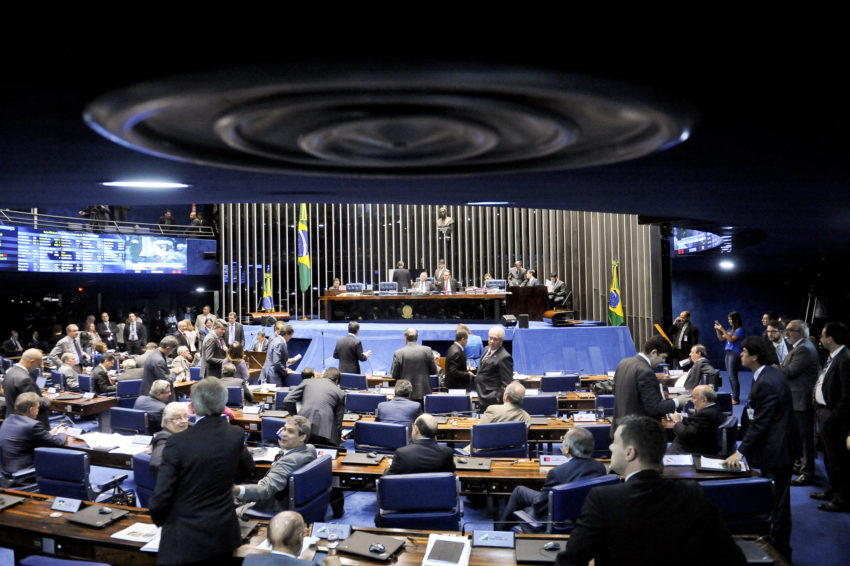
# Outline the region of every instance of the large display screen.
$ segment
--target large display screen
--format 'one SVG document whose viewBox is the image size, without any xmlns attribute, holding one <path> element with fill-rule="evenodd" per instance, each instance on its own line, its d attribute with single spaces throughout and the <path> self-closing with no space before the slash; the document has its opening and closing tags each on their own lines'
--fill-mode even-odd
<svg viewBox="0 0 850 566">
<path fill-rule="evenodd" d="M 117 273 L 207 274 L 215 272 L 214 261 L 200 261 L 205 251 L 215 250 L 215 241 L 167 237 L 143 234 L 100 234 L 74 231 L 52 230 L 40 230 L 27 227 L 0 226 L 0 270 L 39 273 Z"/>
<path fill-rule="evenodd" d="M 716 234 L 697 230 L 674 227 L 674 251 L 676 255 L 682 255 L 700 252 L 720 246 L 723 242 L 722 238 Z"/>
</svg>

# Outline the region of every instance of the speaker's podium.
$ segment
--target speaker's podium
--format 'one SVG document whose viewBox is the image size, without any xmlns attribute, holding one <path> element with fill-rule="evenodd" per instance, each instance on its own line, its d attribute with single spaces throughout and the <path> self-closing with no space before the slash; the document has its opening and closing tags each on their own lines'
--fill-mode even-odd
<svg viewBox="0 0 850 566">
<path fill-rule="evenodd" d="M 574 316 L 574 311 L 562 310 L 546 310 L 543 315 L 543 322 L 551 325 L 555 327 L 566 327 L 575 325 Z"/>
</svg>

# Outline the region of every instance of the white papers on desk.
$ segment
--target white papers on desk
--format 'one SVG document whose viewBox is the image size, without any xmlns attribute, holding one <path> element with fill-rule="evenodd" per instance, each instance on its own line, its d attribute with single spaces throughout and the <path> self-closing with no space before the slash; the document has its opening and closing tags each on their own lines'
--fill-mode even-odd
<svg viewBox="0 0 850 566">
<path fill-rule="evenodd" d="M 115 453 L 133 455 L 144 451 L 147 447 L 147 445 L 133 443 L 134 437 L 115 433 L 111 434 L 96 432 L 90 432 L 78 437 L 82 440 L 92 449 L 105 450 Z"/>
<path fill-rule="evenodd" d="M 694 463 L 692 454 L 686 454 L 676 455 L 670 454 L 672 455 L 663 455 L 663 464 L 666 466 L 693 466 Z"/>
<path fill-rule="evenodd" d="M 526 388 L 525 395 L 528 396 L 535 396 L 539 394 L 539 389 L 532 388 L 528 388 L 527 390 Z"/>
<path fill-rule="evenodd" d="M 254 461 L 257 462 L 273 462 L 279 453 L 281 448 L 275 447 L 262 447 L 264 448 L 251 449 L 250 452 Z"/>
<path fill-rule="evenodd" d="M 423 566 L 445 566 L 449 565 L 464 566 L 468 566 L 471 550 L 471 545 L 468 537 L 430 534 L 422 563 Z"/>
<path fill-rule="evenodd" d="M 725 459 L 719 459 L 702 456 L 700 459 L 700 469 L 704 469 L 722 471 L 732 471 L 725 464 Z M 740 463 L 741 469 L 736 471 L 748 471 L 749 469 L 747 463 L 742 460 Z"/>
<path fill-rule="evenodd" d="M 513 379 L 516 380 L 520 380 L 520 381 L 524 380 L 529 379 L 530 376 L 525 374 L 515 373 L 514 372 Z"/>
<path fill-rule="evenodd" d="M 111 535 L 112 538 L 134 542 L 148 543 L 154 539 L 158 539 L 162 529 L 154 524 L 137 522 L 126 528 Z"/>
<path fill-rule="evenodd" d="M 668 393 L 671 394 L 687 394 L 687 390 L 683 387 L 673 386 L 672 387 L 668 387 Z"/>
</svg>

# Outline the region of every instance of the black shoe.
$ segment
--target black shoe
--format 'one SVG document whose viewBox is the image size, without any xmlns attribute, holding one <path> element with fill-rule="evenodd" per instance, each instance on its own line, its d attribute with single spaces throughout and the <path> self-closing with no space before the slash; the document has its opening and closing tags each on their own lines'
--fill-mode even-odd
<svg viewBox="0 0 850 566">
<path fill-rule="evenodd" d="M 845 511 L 846 507 L 838 504 L 834 502 L 823 503 L 818 505 L 818 509 L 831 512 L 838 512 Z"/>
<path fill-rule="evenodd" d="M 791 486 L 806 486 L 814 484 L 814 479 L 810 474 L 802 473 L 795 479 L 791 481 Z"/>
<path fill-rule="evenodd" d="M 812 499 L 824 501 L 831 501 L 833 498 L 833 493 L 826 491 L 824 492 L 814 492 L 809 494 Z"/>
</svg>

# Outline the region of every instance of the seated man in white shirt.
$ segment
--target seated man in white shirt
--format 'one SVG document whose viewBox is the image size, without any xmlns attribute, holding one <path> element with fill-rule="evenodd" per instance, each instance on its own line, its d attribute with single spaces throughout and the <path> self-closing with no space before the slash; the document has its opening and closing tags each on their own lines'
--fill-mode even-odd
<svg viewBox="0 0 850 566">
<path fill-rule="evenodd" d="M 297 558 L 302 548 L 305 527 L 303 519 L 300 514 L 294 511 L 282 511 L 273 517 L 269 522 L 267 533 L 268 542 L 272 547 L 271 554 L 252 553 L 246 556 L 243 562 L 244 566 L 265 566 L 269 565 L 290 566 L 312 566 L 312 562 Z"/>
</svg>

